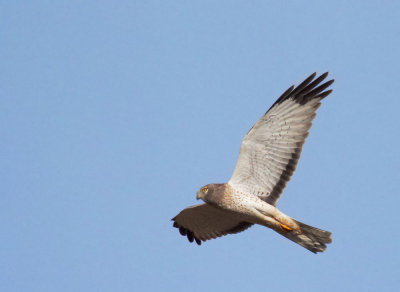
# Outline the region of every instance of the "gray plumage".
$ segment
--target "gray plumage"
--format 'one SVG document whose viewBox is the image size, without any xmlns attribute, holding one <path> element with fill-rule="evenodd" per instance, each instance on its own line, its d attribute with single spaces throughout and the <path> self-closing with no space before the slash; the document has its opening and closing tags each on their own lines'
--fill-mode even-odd
<svg viewBox="0 0 400 292">
<path fill-rule="evenodd" d="M 333 90 L 326 90 L 335 80 L 320 83 L 327 77 L 328 73 L 323 74 L 314 80 L 316 73 L 314 73 L 296 87 L 292 86 L 282 94 L 265 114 L 256 122 L 243 139 L 237 164 L 229 182 L 224 184 L 210 184 L 201 188 L 197 194 L 197 198 L 203 200 L 205 204 L 193 206 L 185 209 L 172 219 L 182 235 L 187 236 L 190 242 L 196 241 L 199 245 L 203 241 L 221 236 L 240 232 L 245 230 L 254 224 L 258 224 L 271 228 L 282 235 L 315 253 L 324 251 L 327 244 L 331 242 L 331 233 L 302 223 L 284 214 L 276 208 L 276 204 L 282 192 L 295 170 L 305 141 L 307 137 L 317 110 L 321 104 L 321 100 L 330 94 Z"/>
</svg>

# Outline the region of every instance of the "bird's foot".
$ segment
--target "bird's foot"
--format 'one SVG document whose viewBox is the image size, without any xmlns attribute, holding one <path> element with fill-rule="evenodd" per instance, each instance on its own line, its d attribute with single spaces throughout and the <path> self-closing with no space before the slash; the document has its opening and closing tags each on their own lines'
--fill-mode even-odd
<svg viewBox="0 0 400 292">
<path fill-rule="evenodd" d="M 280 223 L 279 223 L 281 228 L 287 231 L 292 231 L 293 229 L 284 224 Z"/>
</svg>

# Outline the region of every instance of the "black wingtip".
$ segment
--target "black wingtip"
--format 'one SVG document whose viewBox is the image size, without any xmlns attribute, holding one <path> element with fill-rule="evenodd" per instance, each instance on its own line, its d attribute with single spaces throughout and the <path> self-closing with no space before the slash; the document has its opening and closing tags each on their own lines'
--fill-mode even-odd
<svg viewBox="0 0 400 292">
<path fill-rule="evenodd" d="M 278 99 L 278 101 L 281 100 L 285 99 L 293 90 L 295 87 L 295 85 L 293 85 L 289 87 Z"/>
<path fill-rule="evenodd" d="M 326 72 L 322 74 L 321 73 L 321 78 L 323 75 L 324 80 L 329 74 L 328 70 L 327 72 Z"/>
<path fill-rule="evenodd" d="M 179 231 L 182 236 L 186 236 L 187 234 L 187 230 L 185 228 L 181 227 L 179 227 Z"/>
<path fill-rule="evenodd" d="M 334 82 L 334 79 L 328 81 L 320 85 L 323 80 L 325 80 L 329 73 L 330 72 L 325 72 L 315 79 L 314 79 L 318 74 L 315 72 L 310 75 L 302 82 L 296 87 L 292 86 L 283 93 L 274 103 L 268 110 L 266 113 L 274 107 L 279 104 L 288 99 L 292 99 L 298 103 L 304 104 L 315 98 L 319 98 L 321 99 L 329 95 L 332 91 L 322 92 L 326 89 Z"/>
<path fill-rule="evenodd" d="M 312 74 L 303 81 L 304 82 L 308 81 L 309 82 L 314 79 L 317 74 L 317 72 L 313 72 Z"/>
<path fill-rule="evenodd" d="M 197 245 L 201 246 L 201 239 L 197 238 L 193 232 L 187 229 L 182 226 L 181 226 L 175 221 L 174 220 L 175 218 L 171 219 L 174 221 L 173 226 L 174 227 L 179 229 L 179 233 L 183 236 L 185 236 L 187 237 L 189 242 L 191 243 L 195 241 Z"/>
<path fill-rule="evenodd" d="M 291 94 L 291 96 L 294 96 L 302 91 L 306 86 L 310 84 L 311 81 L 315 78 L 316 74 L 316 72 L 315 72 L 308 77 L 300 84 L 295 88 Z"/>
<path fill-rule="evenodd" d="M 317 98 L 321 98 L 322 99 L 326 97 L 330 94 L 331 94 L 333 90 L 328 90 L 324 92 L 317 96 L 319 97 Z"/>
<path fill-rule="evenodd" d="M 194 240 L 194 236 L 193 232 L 189 231 L 187 231 L 187 237 L 189 241 L 189 242 L 193 242 Z"/>
<path fill-rule="evenodd" d="M 305 99 L 316 97 L 322 92 L 326 89 L 335 81 L 332 80 L 330 80 L 328 81 L 308 92 L 303 95 Z"/>
</svg>

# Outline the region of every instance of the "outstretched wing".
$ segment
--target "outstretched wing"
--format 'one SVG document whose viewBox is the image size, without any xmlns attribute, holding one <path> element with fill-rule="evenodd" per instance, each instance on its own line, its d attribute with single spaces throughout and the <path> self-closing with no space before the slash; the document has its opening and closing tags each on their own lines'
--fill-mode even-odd
<svg viewBox="0 0 400 292">
<path fill-rule="evenodd" d="M 330 94 L 332 90 L 325 91 L 335 80 L 331 80 L 321 84 L 323 80 L 327 77 L 328 73 L 323 74 L 314 80 L 316 73 L 314 73 L 295 88 L 291 87 L 282 94 L 272 106 L 250 130 L 244 138 L 242 142 L 239 157 L 233 174 L 229 183 L 236 191 L 257 195 L 269 204 L 276 205 L 279 197 L 296 168 L 305 140 L 309 133 L 313 120 L 320 105 L 321 100 Z"/>
<path fill-rule="evenodd" d="M 219 209 L 207 204 L 202 204 L 189 207 L 181 211 L 177 216 L 172 219 L 174 221 L 173 226 L 179 229 L 181 235 L 186 236 L 190 242 L 196 241 L 199 246 L 201 242 L 211 239 L 230 234 L 238 233 L 245 230 L 253 224 L 246 222 L 244 222 L 239 215 Z"/>
</svg>

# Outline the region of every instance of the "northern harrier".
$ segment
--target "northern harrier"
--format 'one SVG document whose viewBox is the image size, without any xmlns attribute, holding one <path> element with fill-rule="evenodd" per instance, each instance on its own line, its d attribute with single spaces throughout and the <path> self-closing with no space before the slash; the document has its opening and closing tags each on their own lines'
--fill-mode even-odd
<svg viewBox="0 0 400 292">
<path fill-rule="evenodd" d="M 331 243 L 331 233 L 302 223 L 284 214 L 276 208 L 277 201 L 296 168 L 304 143 L 322 100 L 330 94 L 333 90 L 326 90 L 335 80 L 320 83 L 327 77 L 328 73 L 323 74 L 314 80 L 316 72 L 296 87 L 292 86 L 283 93 L 266 113 L 255 124 L 243 139 L 238 160 L 232 176 L 228 183 L 220 184 L 209 184 L 201 188 L 197 193 L 197 199 L 201 199 L 206 203 L 189 207 L 183 210 L 173 219 L 173 226 L 179 229 L 180 233 L 188 238 L 190 242 L 196 241 L 199 245 L 203 241 L 229 234 L 240 233 L 255 224 L 259 224 L 270 228 L 314 253 L 323 252 L 326 248 L 326 244 Z"/>
</svg>

